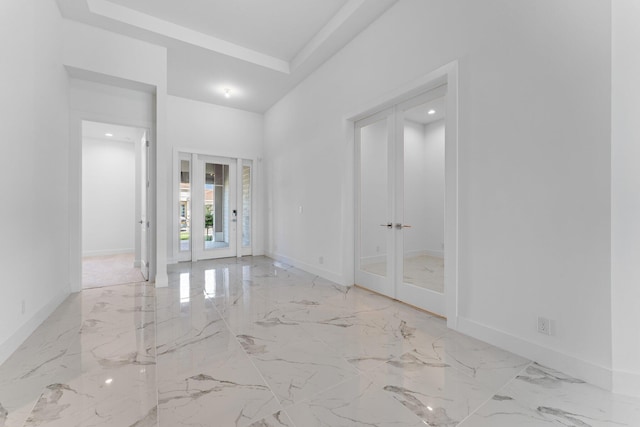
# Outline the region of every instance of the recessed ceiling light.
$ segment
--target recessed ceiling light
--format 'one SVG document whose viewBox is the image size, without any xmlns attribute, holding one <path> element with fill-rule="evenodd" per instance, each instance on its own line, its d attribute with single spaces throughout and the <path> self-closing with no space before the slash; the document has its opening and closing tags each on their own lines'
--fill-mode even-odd
<svg viewBox="0 0 640 427">
<path fill-rule="evenodd" d="M 428 111 L 428 114 L 431 115 L 435 114 L 437 112 L 433 109 L 432 109 Z"/>
<path fill-rule="evenodd" d="M 110 384 L 114 381 L 112 380 L 114 379 L 110 378 L 106 380 L 105 379 L 105 384 Z"/>
<path fill-rule="evenodd" d="M 225 98 L 230 98 L 230 90 L 229 88 L 225 88 L 224 90 L 224 94 Z"/>
<path fill-rule="evenodd" d="M 105 133 L 105 136 L 110 137 L 114 136 L 113 135 L 112 133 Z"/>
</svg>

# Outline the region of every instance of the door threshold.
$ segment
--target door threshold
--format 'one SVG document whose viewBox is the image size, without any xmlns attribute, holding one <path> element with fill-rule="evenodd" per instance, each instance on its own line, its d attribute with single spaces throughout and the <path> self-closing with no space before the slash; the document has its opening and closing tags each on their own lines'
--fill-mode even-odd
<svg viewBox="0 0 640 427">
<path fill-rule="evenodd" d="M 400 303 L 415 309 L 422 312 L 426 313 L 434 317 L 441 318 L 439 319 L 447 320 L 447 318 L 441 315 L 424 309 L 403 301 L 396 299 L 375 291 L 369 289 L 357 284 L 352 285 L 361 289 L 375 294 L 391 300 L 396 301 Z"/>
</svg>

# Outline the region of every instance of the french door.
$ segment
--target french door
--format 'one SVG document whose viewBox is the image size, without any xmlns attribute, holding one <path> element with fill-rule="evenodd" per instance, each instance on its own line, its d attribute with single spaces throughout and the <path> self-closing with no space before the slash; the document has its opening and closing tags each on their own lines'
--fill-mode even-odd
<svg viewBox="0 0 640 427">
<path fill-rule="evenodd" d="M 190 153 L 178 153 L 177 158 L 178 207 L 175 234 L 176 257 L 178 261 L 194 261 L 206 259 L 251 255 L 253 242 L 252 236 L 253 226 L 253 164 L 251 160 L 221 157 Z"/>
<path fill-rule="evenodd" d="M 449 257 L 445 249 L 445 136 L 446 84 L 359 121 L 355 125 L 357 170 L 356 259 L 356 284 L 442 316 L 446 316 L 445 292 L 446 294 L 445 266 Z"/>
</svg>

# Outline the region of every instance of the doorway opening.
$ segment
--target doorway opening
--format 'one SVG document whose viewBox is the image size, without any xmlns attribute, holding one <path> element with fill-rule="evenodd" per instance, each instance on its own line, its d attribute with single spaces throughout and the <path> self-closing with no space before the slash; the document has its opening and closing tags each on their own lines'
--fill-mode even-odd
<svg viewBox="0 0 640 427">
<path fill-rule="evenodd" d="M 81 177 L 82 199 L 82 289 L 147 281 L 149 274 L 149 239 L 147 214 L 148 204 L 148 130 L 145 129 L 84 120 L 82 124 L 82 173 Z"/>
</svg>

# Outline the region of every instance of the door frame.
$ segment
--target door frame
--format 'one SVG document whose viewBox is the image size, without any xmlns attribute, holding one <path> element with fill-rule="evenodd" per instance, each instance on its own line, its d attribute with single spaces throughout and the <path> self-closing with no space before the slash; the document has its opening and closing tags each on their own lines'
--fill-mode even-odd
<svg viewBox="0 0 640 427">
<path fill-rule="evenodd" d="M 445 311 L 448 328 L 457 329 L 459 312 L 459 194 L 458 183 L 459 179 L 458 160 L 459 111 L 458 98 L 458 61 L 453 61 L 409 83 L 398 88 L 390 93 L 359 108 L 356 113 L 347 116 L 346 121 L 348 128 L 348 141 L 352 146 L 352 160 L 354 201 L 359 199 L 359 153 L 357 147 L 355 123 L 361 120 L 402 103 L 445 84 L 447 85 L 445 123 L 445 258 Z M 354 232 L 352 237 L 353 251 L 352 274 L 355 282 L 357 265 L 356 251 L 359 235 L 359 211 L 356 204 L 353 210 L 353 226 Z"/>
<path fill-rule="evenodd" d="M 78 292 L 82 290 L 82 214 L 82 146 L 83 142 L 82 131 L 84 121 L 89 121 L 143 129 L 147 130 L 147 140 L 149 141 L 147 171 L 149 179 L 149 185 L 147 193 L 147 219 L 150 223 L 147 233 L 147 257 L 149 265 L 149 282 L 153 282 L 156 276 L 155 241 L 155 236 L 157 228 L 155 221 L 156 215 L 156 182 L 155 178 L 156 164 L 156 150 L 155 122 L 133 121 L 128 122 L 108 115 L 78 110 L 70 109 L 69 114 L 70 137 L 69 142 L 69 220 L 70 226 L 69 246 L 70 292 Z"/>
<path fill-rule="evenodd" d="M 237 238 L 236 251 L 234 256 L 238 258 L 251 255 L 256 256 L 262 255 L 263 251 L 259 250 L 258 225 L 258 213 L 261 208 L 260 187 L 258 179 L 262 158 L 241 153 L 229 153 L 222 150 L 214 150 L 185 147 L 174 147 L 172 159 L 172 183 L 173 195 L 170 207 L 169 220 L 172 224 L 170 228 L 171 232 L 172 258 L 168 260 L 168 265 L 180 262 L 189 262 L 193 260 L 193 239 L 191 243 L 190 257 L 180 256 L 179 249 L 179 221 L 177 207 L 179 203 L 180 191 L 179 186 L 180 160 L 186 156 L 190 159 L 191 180 L 193 187 L 194 160 L 198 155 L 231 159 L 237 161 L 236 174 L 236 185 L 237 189 L 236 206 L 238 214 L 237 221 L 241 222 L 242 202 L 242 182 L 241 177 L 243 161 L 251 161 L 251 244 L 249 248 L 242 248 L 241 227 L 236 227 Z"/>
</svg>

